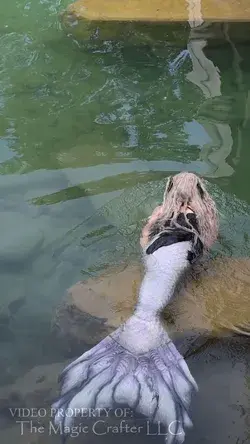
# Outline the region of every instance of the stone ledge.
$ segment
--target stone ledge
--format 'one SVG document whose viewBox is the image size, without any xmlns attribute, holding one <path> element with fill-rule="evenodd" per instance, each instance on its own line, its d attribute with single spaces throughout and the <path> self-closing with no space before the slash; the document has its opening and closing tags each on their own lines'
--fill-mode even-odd
<svg viewBox="0 0 250 444">
<path fill-rule="evenodd" d="M 73 14 L 79 19 L 86 19 L 92 21 L 124 21 L 157 22 L 183 22 L 190 21 L 200 23 L 204 21 L 218 21 L 223 22 L 250 21 L 250 4 L 249 0 L 225 0 L 223 1 L 213 0 L 129 0 L 124 2 L 117 0 L 79 0 L 68 6 L 68 12 Z"/>
</svg>

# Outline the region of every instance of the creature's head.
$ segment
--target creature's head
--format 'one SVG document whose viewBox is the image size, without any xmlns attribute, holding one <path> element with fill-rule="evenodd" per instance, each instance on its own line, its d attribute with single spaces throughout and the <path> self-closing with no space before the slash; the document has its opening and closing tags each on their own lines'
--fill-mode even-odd
<svg viewBox="0 0 250 444">
<path fill-rule="evenodd" d="M 198 236 L 203 245 L 204 249 L 209 249 L 216 240 L 218 235 L 218 216 L 215 203 L 207 191 L 203 181 L 199 177 L 192 173 L 184 172 L 171 177 L 168 179 L 164 196 L 163 204 L 155 210 L 143 232 L 143 237 L 147 238 L 148 243 L 158 234 L 169 229 L 177 228 L 181 226 L 190 231 Z M 193 210 L 194 215 L 187 214 L 187 209 Z M 179 217 L 182 212 L 182 218 Z"/>
</svg>

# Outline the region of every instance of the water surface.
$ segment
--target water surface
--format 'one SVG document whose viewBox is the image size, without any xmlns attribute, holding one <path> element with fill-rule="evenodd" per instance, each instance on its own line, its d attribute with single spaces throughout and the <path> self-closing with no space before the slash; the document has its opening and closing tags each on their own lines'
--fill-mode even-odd
<svg viewBox="0 0 250 444">
<path fill-rule="evenodd" d="M 201 42 L 177 45 L 127 45 L 121 42 L 107 41 L 100 45 L 84 45 L 63 33 L 57 13 L 70 2 L 57 0 L 42 0 L 35 2 L 24 0 L 11 1 L 0 5 L 0 206 L 2 227 L 0 241 L 1 285 L 0 339 L 1 343 L 1 386 L 12 384 L 33 367 L 63 361 L 80 352 L 76 343 L 67 348 L 50 331 L 55 312 L 69 286 L 89 275 L 96 275 L 108 265 L 137 257 L 139 250 L 137 242 L 142 221 L 161 198 L 165 179 L 171 173 L 187 170 L 201 174 L 208 180 L 220 207 L 222 217 L 223 241 L 216 246 L 223 254 L 248 256 L 250 228 L 249 146 L 250 78 L 249 45 L 228 41 L 223 45 L 212 45 L 203 51 Z M 8 428 L 3 438 L 13 435 Z"/>
</svg>

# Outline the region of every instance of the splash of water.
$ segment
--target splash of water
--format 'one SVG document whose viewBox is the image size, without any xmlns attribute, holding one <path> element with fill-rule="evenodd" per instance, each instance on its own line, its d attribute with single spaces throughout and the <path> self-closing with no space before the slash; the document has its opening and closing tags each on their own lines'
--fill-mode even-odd
<svg viewBox="0 0 250 444">
<path fill-rule="evenodd" d="M 169 62 L 169 71 L 171 75 L 173 77 L 182 66 L 187 58 L 188 57 L 190 57 L 190 54 L 188 49 L 184 49 L 186 50 L 182 50 L 175 58 L 172 62 Z"/>
<path fill-rule="evenodd" d="M 190 59 L 190 54 L 188 49 L 185 49 L 180 52 L 175 58 L 172 62 L 169 62 L 169 72 L 172 77 L 176 76 L 178 70 L 182 67 L 184 63 L 188 56 Z M 181 93 L 179 83 L 176 77 L 173 82 L 174 86 L 174 87 L 173 91 L 175 95 L 179 100 L 181 97 Z"/>
</svg>

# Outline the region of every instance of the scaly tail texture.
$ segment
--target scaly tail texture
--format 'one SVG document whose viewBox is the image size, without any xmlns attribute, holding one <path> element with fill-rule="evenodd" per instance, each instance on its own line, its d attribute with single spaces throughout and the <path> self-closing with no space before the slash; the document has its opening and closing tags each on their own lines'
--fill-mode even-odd
<svg viewBox="0 0 250 444">
<path fill-rule="evenodd" d="M 144 256 L 145 274 L 140 289 L 138 301 L 133 315 L 120 327 L 97 345 L 68 366 L 63 372 L 60 379 L 61 385 L 61 396 L 52 408 L 57 409 L 55 424 L 61 426 L 62 432 L 70 430 L 75 418 L 68 412 L 80 413 L 81 409 L 92 408 L 90 409 L 114 408 L 118 406 L 128 406 L 136 412 L 145 416 L 147 420 L 165 426 L 166 439 L 169 444 L 182 444 L 185 438 L 185 429 L 192 425 L 188 413 L 193 389 L 198 389 L 183 358 L 179 353 L 165 330 L 161 320 L 160 314 L 170 300 L 183 273 L 190 265 L 190 253 L 198 247 L 193 233 L 180 228 L 175 231 L 171 231 L 158 234 L 146 250 Z"/>
<path fill-rule="evenodd" d="M 185 438 L 185 429 L 191 427 L 192 423 L 188 415 L 188 409 L 190 405 L 192 391 L 197 388 L 195 381 L 191 375 L 187 365 L 165 332 L 167 342 L 159 347 L 137 356 L 128 351 L 114 339 L 112 335 L 106 338 L 96 346 L 69 365 L 60 376 L 61 388 L 61 397 L 52 407 L 59 410 L 55 417 L 55 425 L 62 425 L 62 430 L 71 429 L 75 418 L 66 414 L 67 410 L 76 412 L 83 408 L 111 408 L 121 405 L 127 405 L 136 412 L 142 414 L 154 423 L 160 423 L 166 427 L 166 439 L 169 444 L 182 444 Z"/>
</svg>

